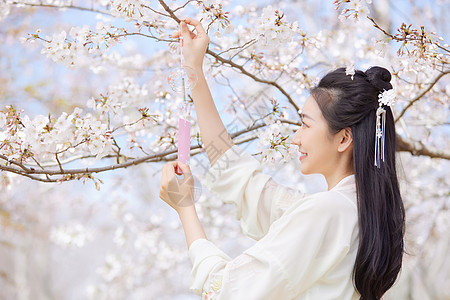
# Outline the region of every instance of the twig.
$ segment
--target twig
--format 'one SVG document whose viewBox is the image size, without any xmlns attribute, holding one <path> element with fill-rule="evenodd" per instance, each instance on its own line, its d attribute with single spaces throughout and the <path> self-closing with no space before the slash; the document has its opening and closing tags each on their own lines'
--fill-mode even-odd
<svg viewBox="0 0 450 300">
<path fill-rule="evenodd" d="M 16 5 L 24 6 L 39 7 L 49 8 L 68 9 L 73 9 L 98 13 L 110 16 L 114 16 L 113 15 L 105 11 L 103 11 L 91 8 L 77 6 L 71 5 L 56 5 L 46 4 L 26 3 L 13 1 L 11 4 Z"/>
<path fill-rule="evenodd" d="M 58 155 L 59 154 L 55 153 L 55 157 L 61 172 L 62 173 L 64 173 L 64 171 L 58 157 Z"/>
<path fill-rule="evenodd" d="M 399 42 L 403 41 L 422 41 L 422 39 L 417 37 L 401 38 L 397 36 L 391 34 L 384 29 L 380 27 L 372 17 L 368 16 L 366 17 L 373 23 L 374 27 L 378 29 L 386 35 L 392 39 Z M 435 45 L 442 50 L 446 52 L 450 52 L 450 50 L 446 48 L 441 46 L 435 42 L 430 41 L 432 42 L 431 43 Z"/>
<path fill-rule="evenodd" d="M 162 5 L 165 10 L 170 16 L 173 19 L 178 23 L 180 23 L 181 20 L 179 19 L 169 7 L 163 0 L 158 0 L 161 5 Z"/>
<path fill-rule="evenodd" d="M 235 50 L 241 49 L 241 51 L 245 49 L 246 46 L 254 42 L 256 42 L 256 39 L 251 39 L 253 40 L 248 41 L 242 45 L 240 46 L 232 47 L 217 54 L 220 55 L 221 55 L 225 53 L 230 51 Z M 235 55 L 237 54 L 233 55 L 233 58 Z"/>
<path fill-rule="evenodd" d="M 21 163 L 18 162 L 14 160 L 10 160 L 7 156 L 3 155 L 0 155 L 0 158 L 10 163 L 18 166 L 26 172 L 30 172 L 30 169 L 25 166 Z"/>
<path fill-rule="evenodd" d="M 184 8 L 188 4 L 194 0 L 188 0 L 185 4 L 173 10 L 173 12 L 175 12 L 179 10 L 180 9 Z"/>
<path fill-rule="evenodd" d="M 141 5 L 141 6 L 150 10 L 155 13 L 166 17 L 170 17 L 170 16 L 161 12 L 155 10 L 149 6 L 145 5 Z"/>
<path fill-rule="evenodd" d="M 407 140 L 397 134 L 396 138 L 397 140 L 397 151 L 409 152 L 413 155 L 418 156 L 427 156 L 431 158 L 437 158 L 450 160 L 450 151 L 446 150 L 440 150 L 430 146 L 426 146 L 422 143 L 418 141 L 413 141 Z"/>
<path fill-rule="evenodd" d="M 13 173 L 30 178 L 31 179 L 43 182 L 55 182 L 58 180 L 54 179 L 51 179 L 47 177 L 47 179 L 45 179 L 35 176 L 29 174 L 25 172 L 15 168 L 2 165 L 0 165 L 0 170 L 7 171 Z"/>
<path fill-rule="evenodd" d="M 229 59 L 226 59 L 218 55 L 214 52 L 208 49 L 206 53 L 210 55 L 216 59 L 216 60 L 221 62 L 221 63 L 230 65 L 232 67 L 241 71 L 241 73 L 253 79 L 254 81 L 266 84 L 273 86 L 279 90 L 288 100 L 289 102 L 294 108 L 296 112 L 299 111 L 299 108 L 293 100 L 291 96 L 287 93 L 285 89 L 280 86 L 277 82 L 262 79 L 249 72 L 241 65 L 236 64 L 236 63 Z"/>
<path fill-rule="evenodd" d="M 290 95 L 276 82 L 262 79 L 251 73 L 246 70 L 243 65 L 239 65 L 234 62 L 230 59 L 226 59 L 214 52 L 209 49 L 207 49 L 206 53 L 213 57 L 218 61 L 219 61 L 223 64 L 227 64 L 236 69 L 240 70 L 242 74 L 247 76 L 258 82 L 270 85 L 276 88 L 287 98 L 289 102 L 294 108 L 296 112 L 299 111 L 299 107 L 295 103 Z M 179 24 L 180 20 L 167 5 L 163 0 L 159 0 L 159 2 L 170 16 Z"/>
<path fill-rule="evenodd" d="M 407 106 L 403 108 L 399 115 L 396 119 L 395 122 L 397 122 L 405 113 L 413 104 L 421 99 L 425 94 L 429 92 L 438 81 L 445 75 L 450 73 L 450 71 L 446 71 L 444 72 L 443 72 L 436 77 L 426 90 L 425 90 L 419 95 L 415 98 L 409 102 Z"/>
<path fill-rule="evenodd" d="M 138 32 L 134 32 L 136 33 L 129 33 L 113 35 L 112 34 L 111 38 L 127 36 L 131 36 L 136 35 L 145 37 L 154 39 L 158 41 L 167 42 L 175 42 L 178 40 L 172 39 L 164 39 L 156 37 L 155 36 L 142 33 Z"/>
</svg>

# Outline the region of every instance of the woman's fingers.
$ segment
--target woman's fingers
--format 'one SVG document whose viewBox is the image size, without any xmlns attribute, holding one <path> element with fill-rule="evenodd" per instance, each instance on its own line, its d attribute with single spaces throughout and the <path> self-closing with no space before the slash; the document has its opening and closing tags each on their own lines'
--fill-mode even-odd
<svg viewBox="0 0 450 300">
<path fill-rule="evenodd" d="M 192 38 L 190 34 L 190 31 L 188 27 L 185 22 L 182 21 L 180 22 L 181 32 L 183 39 L 187 40 L 191 40 Z"/>
<path fill-rule="evenodd" d="M 191 172 L 190 167 L 186 164 L 181 163 L 174 161 L 175 162 L 170 162 L 164 165 L 162 169 L 162 174 L 160 192 L 160 198 L 163 200 L 176 210 L 182 207 L 192 206 L 194 202 L 194 179 Z M 175 175 L 177 165 L 182 169 L 184 177 L 180 178 Z"/>
<path fill-rule="evenodd" d="M 182 25 L 188 24 L 194 26 L 197 32 L 200 36 L 206 35 L 206 32 L 203 27 L 200 21 L 187 17 L 186 19 L 182 19 L 180 23 L 181 29 L 181 31 L 189 31 L 191 39 L 194 39 L 197 35 L 191 31 L 190 31 L 188 27 Z M 180 31 L 177 31 L 172 34 L 172 38 L 177 38 L 181 35 Z"/>
<path fill-rule="evenodd" d="M 197 31 L 199 35 L 203 35 L 204 33 L 206 36 L 206 33 L 200 21 L 193 19 L 189 17 L 188 17 L 184 19 L 184 21 L 186 24 L 193 25 Z"/>
<path fill-rule="evenodd" d="M 170 178 L 174 176 L 175 176 L 175 168 L 177 164 L 177 162 L 175 161 L 171 162 L 169 162 L 164 165 L 162 171 L 163 177 Z"/>
<path fill-rule="evenodd" d="M 180 24 L 181 28 L 181 31 L 175 31 L 172 33 L 172 37 L 175 39 L 179 38 L 183 31 L 188 32 L 189 32 L 189 35 L 183 36 L 184 38 L 189 37 L 193 40 L 194 39 L 198 36 L 197 35 L 191 31 L 189 30 L 189 26 L 188 28 L 185 22 L 184 24 L 183 20 Z M 183 29 L 184 28 L 186 29 Z"/>
<path fill-rule="evenodd" d="M 209 38 L 200 22 L 191 18 L 186 18 L 185 20 L 180 22 L 180 30 L 172 34 L 172 38 L 178 38 L 181 36 L 183 37 L 181 46 L 182 46 L 184 61 L 184 65 L 190 67 L 194 69 L 202 69 L 203 65 L 203 60 L 208 47 L 209 42 Z M 189 29 L 188 25 L 195 26 L 196 33 L 194 33 Z"/>
<path fill-rule="evenodd" d="M 182 174 L 184 174 L 184 175 L 189 177 L 190 175 L 191 177 L 191 170 L 189 166 L 190 165 L 185 164 L 181 162 L 177 162 L 177 164 L 180 168 L 182 170 Z"/>
</svg>

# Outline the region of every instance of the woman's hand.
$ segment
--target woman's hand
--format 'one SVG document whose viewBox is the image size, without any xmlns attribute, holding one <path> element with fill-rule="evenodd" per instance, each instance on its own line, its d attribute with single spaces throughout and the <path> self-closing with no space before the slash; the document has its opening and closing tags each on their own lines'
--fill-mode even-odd
<svg viewBox="0 0 450 300">
<path fill-rule="evenodd" d="M 194 206 L 194 180 L 189 166 L 186 164 L 178 162 L 169 162 L 162 168 L 162 176 L 160 190 L 160 198 L 162 199 L 177 211 L 184 228 L 188 249 L 194 240 L 204 238 L 206 239 L 206 235 L 200 222 Z M 184 178 L 180 180 L 177 176 L 175 171 L 177 166 L 181 168 Z"/>
<path fill-rule="evenodd" d="M 197 20 L 188 17 L 180 22 L 181 28 L 181 35 L 183 39 L 183 45 L 182 43 L 183 50 L 184 62 L 186 66 L 190 67 L 195 70 L 201 69 L 203 65 L 203 59 L 207 49 L 208 48 L 209 38 L 204 29 L 201 23 Z M 197 33 L 197 34 L 191 32 L 186 24 L 193 25 Z M 172 35 L 173 38 L 178 38 L 180 35 L 180 30 Z"/>
<path fill-rule="evenodd" d="M 179 213 L 183 209 L 194 205 L 194 180 L 189 165 L 179 162 L 170 162 L 163 166 L 159 197 L 163 200 Z M 177 177 L 175 170 L 176 170 L 177 164 L 181 169 L 184 176 L 183 178 Z"/>
</svg>

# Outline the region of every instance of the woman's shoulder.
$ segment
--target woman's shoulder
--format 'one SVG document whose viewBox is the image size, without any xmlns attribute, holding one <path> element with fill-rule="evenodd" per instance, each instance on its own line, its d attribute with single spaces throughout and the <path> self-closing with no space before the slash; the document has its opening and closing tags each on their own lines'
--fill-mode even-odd
<svg viewBox="0 0 450 300">
<path fill-rule="evenodd" d="M 347 195 L 335 190 L 330 190 L 328 191 L 320 192 L 307 195 L 292 205 L 285 213 L 285 215 L 292 215 L 292 216 L 300 214 L 316 215 L 322 219 L 328 217 L 335 219 L 338 218 L 349 218 L 356 221 L 358 216 L 358 212 L 356 203 L 356 199 L 352 199 Z"/>
<path fill-rule="evenodd" d="M 338 190 L 333 190 L 332 190 L 315 193 L 310 195 L 308 200 L 313 202 L 316 205 L 320 207 L 326 207 L 338 209 L 341 208 L 345 209 L 352 208 L 357 210 L 356 197 L 356 193 L 354 196 L 353 194 L 349 195 Z"/>
</svg>

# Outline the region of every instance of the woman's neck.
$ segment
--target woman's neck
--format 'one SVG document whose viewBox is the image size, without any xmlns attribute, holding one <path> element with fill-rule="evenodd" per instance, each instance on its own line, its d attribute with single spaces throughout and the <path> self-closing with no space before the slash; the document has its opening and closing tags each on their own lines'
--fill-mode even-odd
<svg viewBox="0 0 450 300">
<path fill-rule="evenodd" d="M 351 175 L 354 174 L 353 170 L 349 170 L 345 172 L 334 172 L 334 173 L 327 176 L 325 176 L 326 182 L 327 180 L 328 190 L 330 190 L 336 186 L 340 181 L 346 177 Z"/>
</svg>

